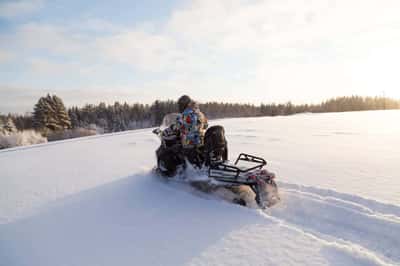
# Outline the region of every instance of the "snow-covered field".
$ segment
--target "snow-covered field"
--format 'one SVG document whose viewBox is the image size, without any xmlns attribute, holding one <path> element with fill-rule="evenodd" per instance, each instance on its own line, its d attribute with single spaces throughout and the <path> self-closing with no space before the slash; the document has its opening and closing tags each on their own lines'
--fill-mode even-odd
<svg viewBox="0 0 400 266">
<path fill-rule="evenodd" d="M 277 174 L 283 200 L 280 204 L 266 211 L 242 207 L 209 197 L 182 185 L 163 182 L 150 174 L 154 163 L 154 151 L 160 142 L 148 129 L 0 151 L 0 265 L 80 265 L 84 266 L 95 265 L 400 265 L 400 111 L 317 114 L 303 114 L 294 116 L 219 120 L 212 122 L 225 126 L 229 143 L 231 158 L 244 151 L 267 158 L 270 169 Z"/>
</svg>

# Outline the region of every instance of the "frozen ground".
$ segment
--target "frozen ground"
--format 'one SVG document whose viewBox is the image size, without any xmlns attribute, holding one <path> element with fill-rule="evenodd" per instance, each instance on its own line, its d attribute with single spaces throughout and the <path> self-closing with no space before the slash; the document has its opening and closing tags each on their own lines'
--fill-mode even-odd
<svg viewBox="0 0 400 266">
<path fill-rule="evenodd" d="M 240 152 L 248 152 L 265 157 L 269 162 L 269 169 L 277 173 L 283 201 L 266 212 L 234 205 L 205 196 L 181 185 L 162 182 L 150 174 L 158 141 L 148 129 L 0 151 L 0 265 L 249 265 L 400 265 L 400 151 L 400 111 L 395 111 L 319 114 L 304 114 L 295 116 L 221 120 L 213 122 L 225 126 L 232 158 Z"/>
</svg>

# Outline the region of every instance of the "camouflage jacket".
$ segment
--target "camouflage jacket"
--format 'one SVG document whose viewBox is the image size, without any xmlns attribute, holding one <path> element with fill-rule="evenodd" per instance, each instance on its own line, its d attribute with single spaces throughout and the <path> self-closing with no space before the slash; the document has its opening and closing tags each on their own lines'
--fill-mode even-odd
<svg viewBox="0 0 400 266">
<path fill-rule="evenodd" d="M 207 119 L 204 115 L 199 109 L 195 103 L 192 103 L 184 110 L 177 120 L 177 128 L 179 129 L 180 135 L 181 140 L 183 147 L 191 147 L 196 146 L 203 145 L 204 141 L 204 137 L 205 131 L 208 127 L 208 123 Z"/>
</svg>

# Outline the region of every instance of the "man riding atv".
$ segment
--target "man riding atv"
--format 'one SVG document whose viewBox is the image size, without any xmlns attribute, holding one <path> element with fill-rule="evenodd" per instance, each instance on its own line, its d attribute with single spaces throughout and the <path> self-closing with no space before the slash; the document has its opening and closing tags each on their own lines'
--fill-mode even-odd
<svg viewBox="0 0 400 266">
<path fill-rule="evenodd" d="M 172 177 L 186 168 L 188 162 L 196 168 L 200 169 L 205 166 L 208 167 L 213 163 L 226 161 L 228 158 L 227 143 L 223 126 L 213 126 L 208 128 L 208 122 L 206 117 L 200 110 L 197 104 L 188 95 L 183 95 L 178 100 L 179 114 L 169 114 L 164 117 L 163 124 L 165 128 L 163 130 L 157 129 L 153 132 L 161 136 L 162 144 L 156 152 L 158 164 L 158 169 L 162 175 Z"/>
<path fill-rule="evenodd" d="M 169 114 L 164 117 L 162 125 L 158 128 L 154 129 L 153 133 L 159 136 L 161 144 L 156 151 L 157 165 L 156 169 L 157 173 L 164 177 L 173 178 L 176 176 L 183 179 L 199 189 L 207 192 L 212 191 L 216 193 L 231 194 L 231 201 L 235 202 L 242 205 L 247 205 L 240 192 L 242 187 L 250 188 L 255 195 L 255 200 L 261 208 L 271 206 L 279 200 L 276 183 L 274 181 L 274 175 L 263 168 L 267 163 L 263 158 L 244 153 L 241 153 L 233 163 L 228 160 L 228 146 L 226 141 L 224 128 L 219 125 L 208 127 L 207 119 L 200 110 L 197 104 L 186 95 L 184 95 L 178 99 L 179 114 Z M 192 180 L 191 177 L 186 175 L 186 169 L 188 165 L 192 165 L 209 178 Z"/>
<path fill-rule="evenodd" d="M 192 100 L 189 96 L 183 94 L 178 100 L 178 106 L 180 115 L 177 120 L 176 128 L 179 133 L 184 155 L 192 164 L 200 168 L 204 158 L 203 159 L 202 151 L 204 144 L 205 131 L 208 126 L 208 122 L 206 117 L 200 110 L 196 102 Z"/>
</svg>

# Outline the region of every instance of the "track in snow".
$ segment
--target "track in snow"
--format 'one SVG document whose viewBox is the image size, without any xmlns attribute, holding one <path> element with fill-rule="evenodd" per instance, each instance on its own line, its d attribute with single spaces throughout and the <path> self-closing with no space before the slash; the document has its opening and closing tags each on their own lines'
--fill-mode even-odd
<svg viewBox="0 0 400 266">
<path fill-rule="evenodd" d="M 400 264 L 400 207 L 371 200 L 352 195 L 339 193 L 332 190 L 326 190 L 313 187 L 305 187 L 281 182 L 279 185 L 282 199 L 281 203 L 272 208 L 267 210 L 267 218 L 272 218 L 276 221 L 290 227 L 295 230 L 310 234 L 320 241 L 335 245 L 340 249 L 357 251 L 359 257 L 367 257 L 375 263 L 371 264 Z"/>
<path fill-rule="evenodd" d="M 267 219 L 283 225 L 294 231 L 299 232 L 313 238 L 324 245 L 334 249 L 338 253 L 345 253 L 350 259 L 345 260 L 345 264 L 376 265 L 389 265 L 400 264 L 400 207 L 353 195 L 341 193 L 337 191 L 280 182 L 278 183 L 282 200 L 277 205 L 264 211 L 260 211 L 261 215 Z M 232 196 L 222 193 L 208 196 L 192 188 L 187 190 L 204 198 L 218 198 L 230 201 Z M 255 196 L 251 193 L 246 195 L 251 208 L 257 208 L 256 202 L 250 202 Z M 185 188 L 180 185 L 180 189 Z"/>
</svg>

